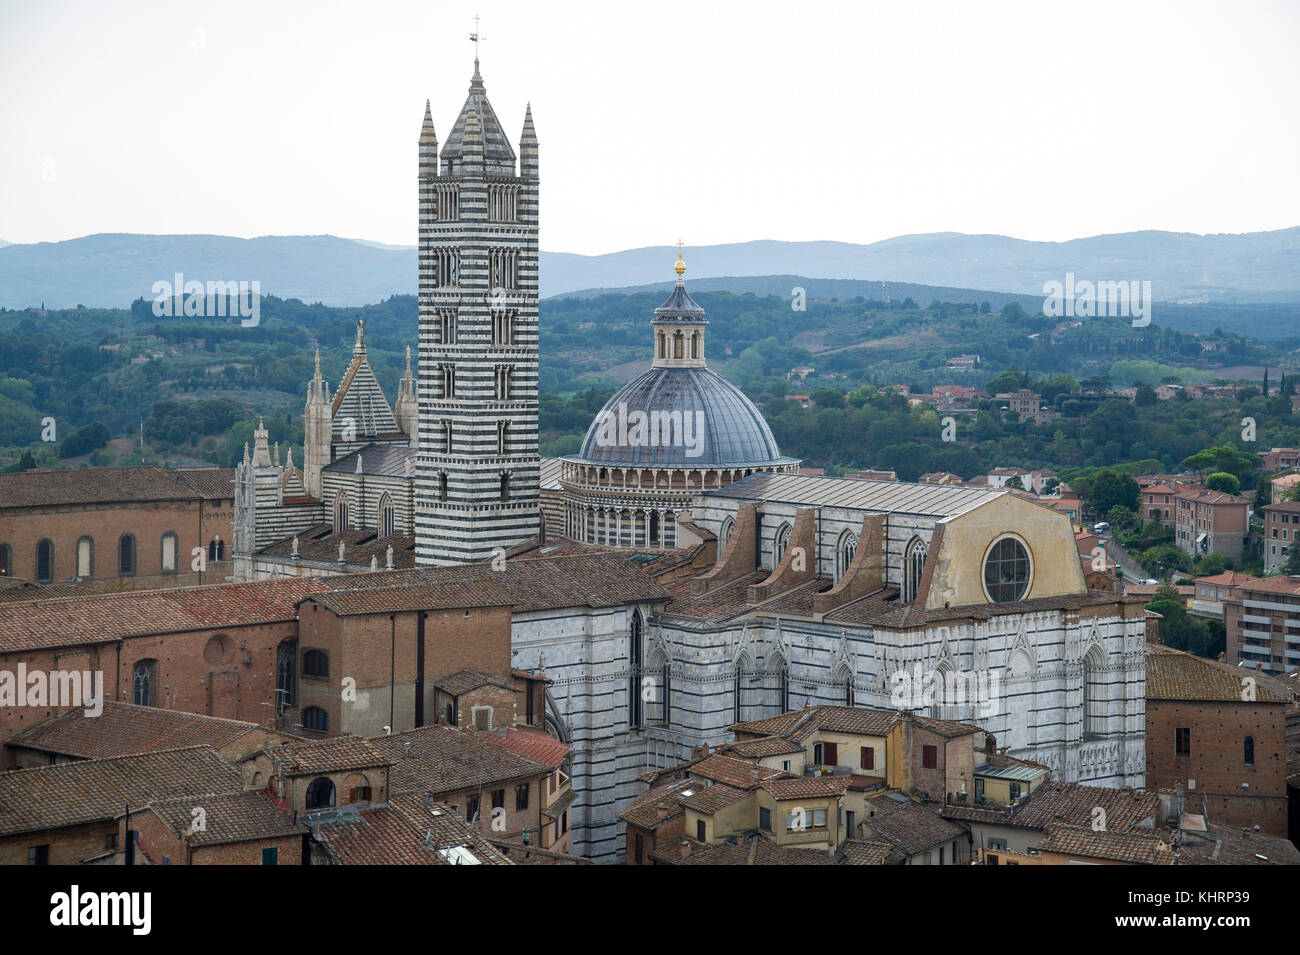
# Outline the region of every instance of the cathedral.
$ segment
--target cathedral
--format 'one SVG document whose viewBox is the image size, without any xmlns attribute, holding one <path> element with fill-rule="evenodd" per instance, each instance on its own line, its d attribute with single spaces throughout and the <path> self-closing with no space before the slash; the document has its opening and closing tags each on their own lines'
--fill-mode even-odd
<svg viewBox="0 0 1300 955">
<path fill-rule="evenodd" d="M 572 748 L 574 851 L 600 860 L 618 856 L 619 810 L 644 787 L 637 777 L 729 740 L 732 724 L 818 704 L 895 707 L 981 727 L 999 752 L 1044 764 L 1058 780 L 1140 787 L 1145 779 L 1145 616 L 1141 599 L 1088 590 L 1069 517 L 1005 490 L 800 475 L 798 460 L 782 455 L 762 415 L 741 391 L 708 368 L 705 355 L 706 314 L 687 291 L 680 251 L 673 290 L 647 323 L 648 369 L 616 393 L 593 421 L 578 454 L 546 461 L 538 457 L 538 146 L 530 108 L 525 113 L 517 155 L 487 98 L 476 59 L 468 97 L 440 150 L 428 105 L 419 139 L 419 311 L 417 375 L 408 363 L 391 406 L 365 357 L 364 327 L 359 325 L 351 364 L 333 397 L 318 371 L 308 386 L 303 466 L 268 446 L 263 428 L 237 470 L 235 565 L 238 579 L 352 573 L 492 560 L 543 561 L 596 550 L 626 554 L 629 578 L 648 578 L 655 600 L 604 592 L 568 609 L 515 607 L 512 620 L 513 665 L 547 677 L 547 725 Z"/>
</svg>

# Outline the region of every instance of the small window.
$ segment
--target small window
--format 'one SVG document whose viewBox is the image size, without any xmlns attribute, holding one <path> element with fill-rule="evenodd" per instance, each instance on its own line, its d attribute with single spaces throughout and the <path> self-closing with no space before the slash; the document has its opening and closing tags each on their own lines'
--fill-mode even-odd
<svg viewBox="0 0 1300 955">
<path fill-rule="evenodd" d="M 860 747 L 860 768 L 870 770 L 874 770 L 874 748 L 869 746 Z"/>
<path fill-rule="evenodd" d="M 355 803 L 368 803 L 372 797 L 372 790 L 369 785 L 353 787 L 351 794 L 350 802 Z"/>
<path fill-rule="evenodd" d="M 273 866 L 278 864 L 278 847 L 268 847 L 262 849 L 262 865 L 267 866 Z"/>
<path fill-rule="evenodd" d="M 636 833 L 634 840 L 634 858 L 636 864 L 641 864 L 643 860 L 644 844 L 644 840 L 642 835 Z"/>
<path fill-rule="evenodd" d="M 324 776 L 313 780 L 307 788 L 305 806 L 307 810 L 325 809 L 333 807 L 335 803 L 335 788 L 333 782 Z"/>
<path fill-rule="evenodd" d="M 491 803 L 493 810 L 499 809 L 503 809 L 505 804 L 505 789 L 497 789 L 492 791 L 491 798 Z"/>
<path fill-rule="evenodd" d="M 530 786 L 527 782 L 516 786 L 515 791 L 515 804 L 516 811 L 520 811 L 528 809 L 529 804 Z"/>
<path fill-rule="evenodd" d="M 764 831 L 768 832 L 772 832 L 771 809 L 764 807 L 759 807 L 759 828 Z"/>
<path fill-rule="evenodd" d="M 479 815 L 480 805 L 480 797 L 476 794 L 466 796 L 466 821 L 471 822 L 476 821 Z"/>
<path fill-rule="evenodd" d="M 313 706 L 304 709 L 302 714 L 304 729 L 316 732 L 328 732 L 329 724 L 329 715 L 323 708 Z"/>
<path fill-rule="evenodd" d="M 118 552 L 119 556 L 118 565 L 119 576 L 135 576 L 137 567 L 136 560 L 136 542 L 133 534 L 122 534 L 119 539 Z"/>
<path fill-rule="evenodd" d="M 178 554 L 179 546 L 178 535 L 174 532 L 169 531 L 161 537 L 161 569 L 164 574 L 173 574 L 178 572 Z"/>
<path fill-rule="evenodd" d="M 480 731 L 491 731 L 493 724 L 493 709 L 489 706 L 473 706 L 471 716 L 473 729 Z"/>
<path fill-rule="evenodd" d="M 49 844 L 40 845 L 29 847 L 27 860 L 29 865 L 49 865 Z"/>
<path fill-rule="evenodd" d="M 43 539 L 37 543 L 36 552 L 36 580 L 40 583 L 49 583 L 53 581 L 54 563 L 53 543 L 48 539 Z"/>
<path fill-rule="evenodd" d="M 1254 753 L 1255 745 L 1253 737 L 1247 736 L 1244 741 L 1244 763 L 1249 766 L 1254 766 Z"/>
<path fill-rule="evenodd" d="M 110 833 L 105 836 L 104 847 L 105 851 L 110 851 L 115 850 L 118 846 L 118 833 L 114 832 L 115 833 Z"/>
<path fill-rule="evenodd" d="M 698 819 L 696 825 L 696 840 L 702 843 L 706 841 L 706 822 L 702 819 Z"/>
<path fill-rule="evenodd" d="M 923 768 L 932 769 L 937 768 L 937 745 L 928 744 L 923 746 Z"/>
<path fill-rule="evenodd" d="M 1186 756 L 1190 755 L 1190 727 L 1178 727 L 1176 730 L 1176 756 Z"/>
<path fill-rule="evenodd" d="M 329 678 L 329 659 L 327 654 L 320 650 L 313 649 L 305 652 L 303 656 L 303 676 L 318 678 Z"/>
</svg>

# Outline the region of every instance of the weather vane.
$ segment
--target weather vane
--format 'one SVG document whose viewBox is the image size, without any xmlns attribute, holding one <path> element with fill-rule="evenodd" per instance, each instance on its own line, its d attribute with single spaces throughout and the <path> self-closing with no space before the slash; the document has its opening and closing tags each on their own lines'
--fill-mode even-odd
<svg viewBox="0 0 1300 955">
<path fill-rule="evenodd" d="M 475 58 L 478 59 L 478 45 L 481 38 L 479 32 L 479 15 L 474 16 L 475 27 L 474 31 L 470 34 L 470 39 L 475 45 Z"/>
</svg>

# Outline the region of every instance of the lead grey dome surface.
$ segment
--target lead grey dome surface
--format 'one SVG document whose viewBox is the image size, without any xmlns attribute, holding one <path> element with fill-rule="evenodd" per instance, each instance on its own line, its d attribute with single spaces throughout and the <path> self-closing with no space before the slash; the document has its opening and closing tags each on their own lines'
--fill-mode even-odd
<svg viewBox="0 0 1300 955">
<path fill-rule="evenodd" d="M 782 457 L 770 430 L 757 408 L 737 387 L 704 367 L 655 367 L 635 379 L 611 397 L 588 430 L 579 457 L 586 462 L 598 464 L 700 468 L 754 466 L 792 462 Z M 689 456 L 682 440 L 667 446 L 602 445 L 598 439 L 606 413 L 618 416 L 621 403 L 629 415 L 636 411 L 669 413 L 680 412 L 683 420 L 689 413 L 694 430 L 695 412 L 700 412 L 700 429 L 690 432 L 698 442 L 699 456 Z"/>
</svg>

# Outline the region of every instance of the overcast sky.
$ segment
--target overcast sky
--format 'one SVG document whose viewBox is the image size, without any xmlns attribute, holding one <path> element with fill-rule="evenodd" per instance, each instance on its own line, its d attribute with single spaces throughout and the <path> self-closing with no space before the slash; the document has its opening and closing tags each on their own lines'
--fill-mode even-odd
<svg viewBox="0 0 1300 955">
<path fill-rule="evenodd" d="M 532 103 L 541 148 L 542 247 L 591 254 L 685 240 L 688 246 L 757 239 L 872 241 L 908 233 L 955 231 L 1054 240 L 1146 228 L 1204 233 L 1267 230 L 1300 225 L 1300 4 L 1293 2 L 1033 2 L 657 3 L 356 2 L 0 0 L 0 240 L 53 241 L 99 232 L 341 235 L 399 244 L 416 242 L 416 143 L 426 97 L 444 139 L 465 98 L 473 61 L 473 16 L 480 13 L 482 73 L 494 108 L 516 144 L 527 100 Z"/>
</svg>

